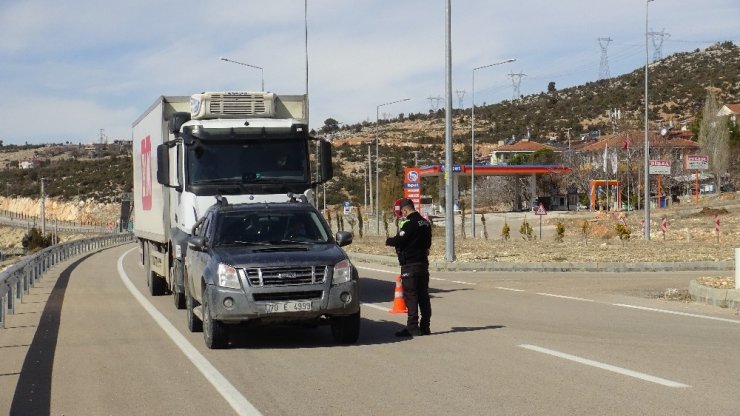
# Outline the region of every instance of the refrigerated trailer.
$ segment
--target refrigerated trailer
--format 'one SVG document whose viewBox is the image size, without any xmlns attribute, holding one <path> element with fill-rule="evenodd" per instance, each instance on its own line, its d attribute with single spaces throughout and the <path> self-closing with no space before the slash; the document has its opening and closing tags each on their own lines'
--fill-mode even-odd
<svg viewBox="0 0 740 416">
<path fill-rule="evenodd" d="M 306 95 L 281 96 L 268 92 L 206 92 L 189 96 L 160 96 L 133 124 L 134 233 L 137 238 L 150 294 L 155 296 L 171 293 L 178 308 L 184 308 L 183 262 L 192 228 L 207 209 L 222 196 L 232 203 L 285 202 L 298 199 L 313 202 L 315 186 L 332 178 L 331 145 L 326 141 L 309 135 Z"/>
</svg>

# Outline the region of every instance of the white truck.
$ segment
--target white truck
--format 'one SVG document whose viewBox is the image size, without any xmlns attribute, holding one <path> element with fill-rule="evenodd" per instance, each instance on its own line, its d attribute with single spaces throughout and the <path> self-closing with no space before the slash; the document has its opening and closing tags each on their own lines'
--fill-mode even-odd
<svg viewBox="0 0 740 416">
<path fill-rule="evenodd" d="M 268 92 L 206 92 L 190 96 L 161 96 L 133 124 L 134 233 L 137 238 L 150 294 L 154 296 L 172 293 L 177 309 L 185 308 L 183 262 L 192 228 L 210 206 L 216 203 L 216 196 L 226 196 L 232 203 L 285 202 L 298 199 L 314 202 L 314 187 L 332 178 L 331 146 L 327 141 L 309 136 L 306 95 L 279 96 Z"/>
</svg>

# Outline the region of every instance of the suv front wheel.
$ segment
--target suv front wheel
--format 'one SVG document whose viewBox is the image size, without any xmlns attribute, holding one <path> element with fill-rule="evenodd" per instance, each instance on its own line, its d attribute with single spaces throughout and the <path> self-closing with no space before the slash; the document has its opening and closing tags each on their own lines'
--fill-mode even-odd
<svg viewBox="0 0 740 416">
<path fill-rule="evenodd" d="M 220 321 L 213 319 L 211 308 L 209 304 L 209 298 L 208 294 L 205 290 L 202 297 L 203 327 L 203 333 L 206 346 L 210 349 L 221 349 L 226 347 L 228 340 L 227 327 Z"/>
<path fill-rule="evenodd" d="M 340 344 L 354 344 L 358 340 L 360 329 L 360 310 L 356 313 L 351 315 L 341 316 L 332 316 L 330 319 L 331 330 L 334 341 Z"/>
</svg>

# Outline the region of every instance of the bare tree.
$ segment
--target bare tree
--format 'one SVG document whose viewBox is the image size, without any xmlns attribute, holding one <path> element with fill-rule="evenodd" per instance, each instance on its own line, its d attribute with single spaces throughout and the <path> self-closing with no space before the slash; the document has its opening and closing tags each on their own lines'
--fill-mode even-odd
<svg viewBox="0 0 740 416">
<path fill-rule="evenodd" d="M 716 187 L 719 192 L 722 176 L 727 172 L 729 165 L 729 156 L 730 152 L 729 143 L 729 134 L 728 125 L 726 117 L 718 116 L 718 112 L 720 108 L 714 92 L 710 90 L 707 95 L 702 115 L 702 119 L 700 124 L 699 143 L 701 147 L 707 155 L 709 159 L 709 170 L 714 174 Z"/>
</svg>

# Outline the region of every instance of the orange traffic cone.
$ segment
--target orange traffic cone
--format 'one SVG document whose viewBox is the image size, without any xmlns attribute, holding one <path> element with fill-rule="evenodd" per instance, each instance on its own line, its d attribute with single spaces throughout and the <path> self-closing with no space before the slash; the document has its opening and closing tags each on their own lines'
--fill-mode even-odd
<svg viewBox="0 0 740 416">
<path fill-rule="evenodd" d="M 396 279 L 396 284 L 394 294 L 394 300 L 392 309 L 388 312 L 393 313 L 407 313 L 407 307 L 404 300 L 403 296 L 403 292 L 401 276 L 399 274 Z"/>
</svg>

